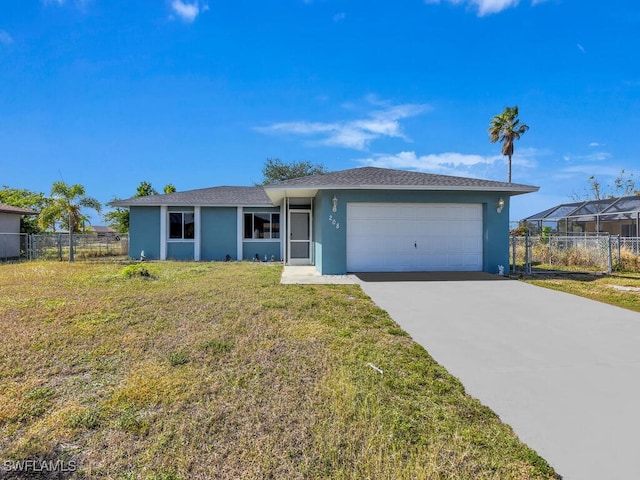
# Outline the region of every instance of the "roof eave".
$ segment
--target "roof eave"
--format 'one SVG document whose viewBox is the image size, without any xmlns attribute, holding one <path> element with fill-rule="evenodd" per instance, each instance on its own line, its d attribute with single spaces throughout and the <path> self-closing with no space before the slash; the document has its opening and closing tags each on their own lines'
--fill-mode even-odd
<svg viewBox="0 0 640 480">
<path fill-rule="evenodd" d="M 0 209 L 0 213 L 16 215 L 25 216 L 35 216 L 40 214 L 38 212 L 30 211 L 16 211 L 7 209 L 7 210 Z"/>
<path fill-rule="evenodd" d="M 265 187 L 265 191 L 271 200 L 275 202 L 280 200 L 285 197 L 295 196 L 299 196 L 304 193 L 310 193 L 312 197 L 320 190 L 379 190 L 426 191 L 476 191 L 508 193 L 513 196 L 528 193 L 538 192 L 539 187 L 523 185 L 511 186 L 504 185 L 488 186 L 453 186 L 431 185 L 326 185 L 310 187 L 308 186 L 296 186 L 280 187 L 275 185 Z"/>
<path fill-rule="evenodd" d="M 160 203 L 156 202 L 152 203 L 129 203 L 125 201 L 123 202 L 117 201 L 119 202 L 111 202 L 107 203 L 108 206 L 125 208 L 138 207 L 194 207 L 219 208 L 225 207 L 228 208 L 233 208 L 238 207 L 249 208 L 268 207 L 273 206 L 269 203 L 250 203 L 244 204 L 236 203 L 224 204 L 208 203 L 186 202 L 182 202 Z"/>
</svg>

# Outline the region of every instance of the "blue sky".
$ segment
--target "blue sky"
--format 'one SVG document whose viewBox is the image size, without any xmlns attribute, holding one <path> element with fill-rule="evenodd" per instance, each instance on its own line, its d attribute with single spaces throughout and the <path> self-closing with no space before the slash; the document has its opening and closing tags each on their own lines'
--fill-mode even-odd
<svg viewBox="0 0 640 480">
<path fill-rule="evenodd" d="M 217 1 L 213 0 L 0 0 L 0 184 L 47 193 L 55 180 L 84 184 L 88 194 L 103 202 L 132 196 L 141 180 L 150 181 L 157 190 L 172 182 L 180 191 L 219 185 L 250 185 L 261 180 L 261 170 L 267 157 L 278 157 L 285 161 L 308 160 L 334 170 L 370 165 L 506 181 L 507 167 L 498 144 L 491 144 L 486 133 L 491 118 L 508 106 L 519 105 L 521 120 L 531 128 L 515 145 L 512 181 L 541 187 L 538 193 L 514 197 L 509 218 L 515 220 L 586 193 L 591 174 L 608 185 L 622 169 L 640 177 L 640 2 L 625 0 L 613 2 L 565 0 L 404 0 L 400 2 L 328 0 Z"/>
</svg>

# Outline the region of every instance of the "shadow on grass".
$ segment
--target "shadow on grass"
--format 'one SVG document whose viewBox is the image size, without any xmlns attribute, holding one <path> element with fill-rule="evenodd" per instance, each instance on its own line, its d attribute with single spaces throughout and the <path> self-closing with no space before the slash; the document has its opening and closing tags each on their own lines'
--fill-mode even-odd
<svg viewBox="0 0 640 480">
<path fill-rule="evenodd" d="M 365 272 L 353 273 L 357 278 L 364 282 L 410 282 L 451 281 L 500 281 L 507 280 L 507 277 L 497 275 L 484 272 Z"/>
<path fill-rule="evenodd" d="M 520 272 L 512 275 L 512 278 L 515 278 L 527 280 L 538 280 L 542 281 L 547 280 L 561 279 L 568 280 L 586 282 L 593 282 L 611 275 L 606 273 L 598 272 L 568 271 L 535 270 L 528 274 Z"/>
</svg>

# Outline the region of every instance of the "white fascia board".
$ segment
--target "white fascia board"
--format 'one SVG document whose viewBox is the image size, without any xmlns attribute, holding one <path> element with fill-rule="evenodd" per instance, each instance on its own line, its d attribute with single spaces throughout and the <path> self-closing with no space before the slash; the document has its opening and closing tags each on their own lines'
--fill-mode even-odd
<svg viewBox="0 0 640 480">
<path fill-rule="evenodd" d="M 239 205 L 234 203 L 235 204 L 201 204 L 190 202 L 192 203 L 178 203 L 173 202 L 169 203 L 156 203 L 134 204 L 135 203 L 114 205 L 120 208 L 141 207 L 190 207 L 213 208 L 235 208 L 239 207 L 244 208 L 266 208 L 278 205 L 270 204 L 243 204 Z"/>
<path fill-rule="evenodd" d="M 418 191 L 476 191 L 508 193 L 512 195 L 535 192 L 539 190 L 539 187 L 525 185 L 516 187 L 512 186 L 448 186 L 426 185 L 328 185 L 324 186 L 319 186 L 313 189 L 306 187 L 289 187 L 285 189 L 272 188 L 274 190 L 264 189 L 268 196 L 275 202 L 285 197 L 314 197 L 319 190 L 394 190 L 405 191 L 409 190 Z"/>
</svg>

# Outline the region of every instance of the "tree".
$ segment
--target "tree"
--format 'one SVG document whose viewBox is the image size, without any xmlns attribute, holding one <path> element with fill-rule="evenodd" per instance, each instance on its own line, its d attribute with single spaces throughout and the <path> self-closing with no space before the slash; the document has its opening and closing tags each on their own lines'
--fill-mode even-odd
<svg viewBox="0 0 640 480">
<path fill-rule="evenodd" d="M 11 188 L 7 186 L 3 186 L 0 190 L 0 203 L 32 210 L 39 213 L 48 203 L 48 198 L 42 193 L 38 193 L 25 189 L 21 189 Z M 41 232 L 36 217 L 22 216 L 20 229 L 21 233 L 27 233 L 29 234 Z"/>
<path fill-rule="evenodd" d="M 502 154 L 508 157 L 508 183 L 511 183 L 512 157 L 514 150 L 514 141 L 519 139 L 529 128 L 526 124 L 520 124 L 518 117 L 518 106 L 506 107 L 503 113 L 494 116 L 490 124 L 489 133 L 490 139 L 492 143 L 499 142 L 503 143 L 502 150 Z"/>
<path fill-rule="evenodd" d="M 146 181 L 141 181 L 137 188 L 136 193 L 133 197 L 140 197 L 147 196 L 156 195 L 159 193 L 153 188 L 151 183 Z"/>
<path fill-rule="evenodd" d="M 262 185 L 280 182 L 286 180 L 312 175 L 328 173 L 322 164 L 313 164 L 306 160 L 295 162 L 286 163 L 277 158 L 267 158 L 263 171 L 263 180 Z"/>
<path fill-rule="evenodd" d="M 599 179 L 595 175 L 591 175 L 588 179 L 589 187 L 585 189 L 584 194 L 573 193 L 572 198 L 577 201 L 592 200 L 600 200 L 608 198 L 612 198 L 625 196 L 640 195 L 640 191 L 636 190 L 635 178 L 633 173 L 627 174 L 623 168 L 617 177 L 613 181 L 613 185 L 609 184 L 603 185 Z"/>
<path fill-rule="evenodd" d="M 85 186 L 79 184 L 69 185 L 62 181 L 55 181 L 52 186 L 50 203 L 41 211 L 38 221 L 41 227 L 45 229 L 51 226 L 55 227 L 56 221 L 64 221 L 68 222 L 70 251 L 69 258 L 70 263 L 74 261 L 74 254 L 73 241 L 74 233 L 79 230 L 80 225 L 87 220 L 87 216 L 82 213 L 82 208 L 90 208 L 100 213 L 101 209 L 101 204 L 96 199 L 86 196 Z"/>
<path fill-rule="evenodd" d="M 120 233 L 125 233 L 129 232 L 129 211 L 128 209 L 116 207 L 115 209 L 105 214 L 104 218 L 108 225 Z M 134 197 L 141 197 L 145 196 L 158 195 L 158 192 L 153 187 L 151 183 L 146 181 L 141 181 L 136 190 Z M 175 186 L 171 183 L 168 183 L 163 189 L 164 194 L 173 193 L 177 191 Z M 121 200 L 114 196 L 113 201 Z"/>
<path fill-rule="evenodd" d="M 119 233 L 125 233 L 129 232 L 129 210 L 125 208 L 116 207 L 115 209 L 105 214 L 104 218 L 107 225 L 115 230 Z M 116 197 L 114 197 L 113 201 L 120 200 Z"/>
<path fill-rule="evenodd" d="M 626 176 L 624 171 L 626 170 L 622 169 L 618 177 L 614 178 L 614 188 L 615 196 L 625 196 L 638 195 L 639 193 L 636 189 L 635 181 L 633 172 Z"/>
</svg>

